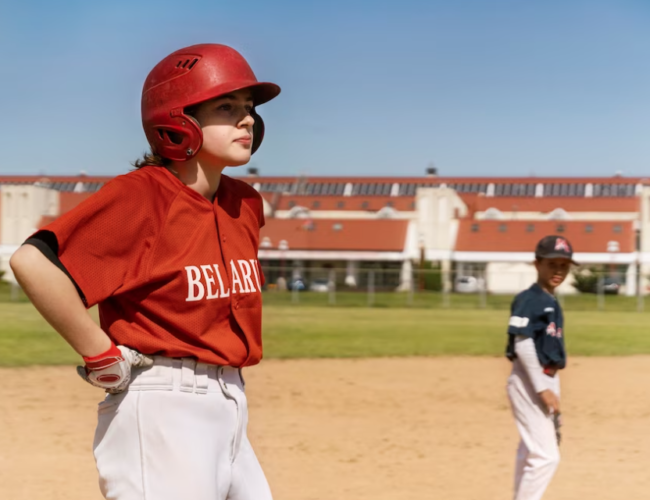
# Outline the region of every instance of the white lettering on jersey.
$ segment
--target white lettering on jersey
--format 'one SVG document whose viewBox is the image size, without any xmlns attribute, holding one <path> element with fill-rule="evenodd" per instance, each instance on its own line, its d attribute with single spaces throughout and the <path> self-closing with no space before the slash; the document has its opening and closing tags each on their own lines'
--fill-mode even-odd
<svg viewBox="0 0 650 500">
<path fill-rule="evenodd" d="M 219 290 L 217 289 L 213 290 L 212 286 L 216 284 L 215 279 L 211 274 L 212 272 L 211 266 L 207 265 L 200 265 L 201 269 L 205 278 L 206 283 L 207 287 L 207 293 L 206 300 L 214 299 L 219 297 Z"/>
<path fill-rule="evenodd" d="M 238 260 L 239 265 L 242 271 L 242 275 L 243 283 L 245 288 L 244 293 L 252 293 L 256 292 L 255 287 L 251 278 L 252 271 L 249 262 L 245 260 Z"/>
<path fill-rule="evenodd" d="M 225 283 L 218 264 L 194 266 L 185 266 L 188 288 L 186 301 L 196 301 L 230 297 L 231 293 L 255 293 L 261 291 L 260 269 L 256 259 L 248 260 L 231 260 L 230 264 L 232 275 L 229 281 L 229 275 L 225 275 Z"/>
<path fill-rule="evenodd" d="M 514 327 L 517 328 L 525 328 L 529 323 L 529 318 L 525 317 L 511 316 L 509 321 L 509 325 Z"/>
<path fill-rule="evenodd" d="M 188 283 L 188 295 L 185 301 L 198 301 L 203 299 L 205 291 L 203 285 L 201 281 L 201 274 L 198 267 L 194 266 L 186 266 L 185 269 L 187 273 Z M 194 293 L 196 290 L 196 294 Z"/>
<path fill-rule="evenodd" d="M 230 289 L 226 290 L 224 288 L 223 281 L 219 271 L 219 266 L 215 263 L 213 266 L 219 282 L 220 294 L 221 298 L 225 298 L 230 296 Z"/>
<path fill-rule="evenodd" d="M 239 273 L 235 264 L 233 260 L 230 261 L 232 276 L 233 276 L 232 281 L 232 293 L 242 293 L 243 289 L 241 278 L 240 279 Z M 237 292 L 235 286 L 237 283 L 239 286 L 239 292 Z M 248 290 L 245 291 L 248 292 Z"/>
<path fill-rule="evenodd" d="M 250 261 L 255 277 L 257 285 L 257 289 L 261 291 L 260 277 L 259 276 L 258 261 L 254 259 L 250 259 Z"/>
</svg>

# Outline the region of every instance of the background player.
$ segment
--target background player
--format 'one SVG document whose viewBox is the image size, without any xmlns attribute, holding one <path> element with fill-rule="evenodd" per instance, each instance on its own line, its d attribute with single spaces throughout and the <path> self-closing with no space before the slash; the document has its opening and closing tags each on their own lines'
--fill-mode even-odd
<svg viewBox="0 0 650 500">
<path fill-rule="evenodd" d="M 245 165 L 262 142 L 265 127 L 254 109 L 280 93 L 276 84 L 259 82 L 242 55 L 224 45 L 206 44 L 181 49 L 162 60 L 147 76 L 142 95 L 142 121 L 152 152 L 136 163 L 137 170 L 113 179 L 96 194 L 30 238 L 13 256 L 10 263 L 20 284 L 41 314 L 85 360 L 82 378 L 110 392 L 100 407 L 94 449 L 102 492 L 107 499 L 270 500 L 270 489 L 246 435 L 248 410 L 240 368 L 258 363 L 261 358 L 261 288 L 264 281 L 257 260 L 259 229 L 264 223 L 261 195 L 246 184 L 221 174 L 225 167 Z M 101 327 L 97 326 L 84 309 L 98 304 Z"/>
<path fill-rule="evenodd" d="M 539 500 L 550 482 L 559 463 L 559 437 L 560 387 L 558 371 L 566 366 L 566 354 L 564 342 L 562 310 L 554 294 L 556 289 L 565 279 L 570 269 L 573 252 L 570 244 L 565 238 L 558 236 L 547 236 L 538 243 L 535 253 L 538 278 L 536 283 L 516 296 L 512 304 L 508 330 L 507 356 L 513 363 L 512 372 L 508 380 L 507 390 L 521 440 L 517 451 L 514 493 L 515 500 Z"/>
</svg>

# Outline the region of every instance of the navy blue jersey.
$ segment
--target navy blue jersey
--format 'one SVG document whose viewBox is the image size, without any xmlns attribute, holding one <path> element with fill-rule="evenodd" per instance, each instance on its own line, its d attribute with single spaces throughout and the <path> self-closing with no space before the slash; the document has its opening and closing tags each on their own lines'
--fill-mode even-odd
<svg viewBox="0 0 650 500">
<path fill-rule="evenodd" d="M 512 360 L 516 357 L 514 350 L 514 340 L 517 335 L 533 338 L 540 364 L 545 367 L 552 367 L 560 369 L 566 367 L 566 354 L 563 331 L 563 315 L 561 307 L 555 298 L 544 290 L 537 284 L 533 284 L 530 288 L 518 294 L 513 301 L 511 307 L 511 315 L 508 328 L 508 343 L 506 353 L 507 357 Z"/>
</svg>

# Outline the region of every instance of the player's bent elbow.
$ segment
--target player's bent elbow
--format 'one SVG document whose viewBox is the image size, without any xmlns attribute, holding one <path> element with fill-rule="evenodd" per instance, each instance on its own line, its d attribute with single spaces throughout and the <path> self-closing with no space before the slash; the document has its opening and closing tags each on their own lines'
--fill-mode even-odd
<svg viewBox="0 0 650 500">
<path fill-rule="evenodd" d="M 23 245 L 13 253 L 9 261 L 9 264 L 13 272 L 17 279 L 29 272 L 29 270 L 34 268 L 36 263 L 40 257 L 44 257 L 38 249 L 31 245 Z"/>
<path fill-rule="evenodd" d="M 23 251 L 24 247 L 19 247 L 11 256 L 9 262 L 10 267 L 15 276 L 19 275 L 23 267 L 23 263 L 25 259 L 23 257 L 24 252 Z"/>
</svg>

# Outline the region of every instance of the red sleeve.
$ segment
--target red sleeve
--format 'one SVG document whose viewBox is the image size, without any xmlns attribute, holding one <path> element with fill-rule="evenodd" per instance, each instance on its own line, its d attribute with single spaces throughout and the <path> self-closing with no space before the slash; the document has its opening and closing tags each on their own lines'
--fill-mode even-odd
<svg viewBox="0 0 650 500">
<path fill-rule="evenodd" d="M 86 307 L 91 307 L 126 288 L 130 287 L 146 278 L 148 250 L 153 244 L 156 232 L 158 213 L 148 200 L 147 187 L 139 178 L 124 175 L 115 178 L 86 200 L 42 229 L 54 233 L 58 243 L 58 257 L 80 288 L 86 299 Z"/>
</svg>

